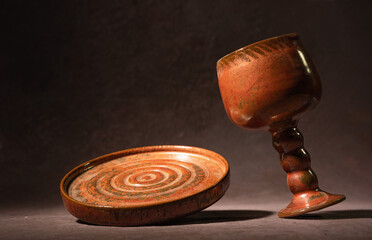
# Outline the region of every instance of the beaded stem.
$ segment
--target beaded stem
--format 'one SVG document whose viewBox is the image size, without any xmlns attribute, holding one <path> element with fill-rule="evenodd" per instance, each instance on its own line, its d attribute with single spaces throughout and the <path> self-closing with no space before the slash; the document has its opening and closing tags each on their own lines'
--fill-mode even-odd
<svg viewBox="0 0 372 240">
<path fill-rule="evenodd" d="M 280 156 L 280 163 L 282 167 L 287 174 L 287 183 L 290 189 L 293 194 L 299 193 L 304 191 L 315 190 L 319 189 L 318 185 L 318 181 L 316 176 L 314 172 L 311 168 L 311 162 L 309 153 L 305 149 L 303 145 L 303 137 L 300 131 L 298 130 L 296 125 L 285 129 L 280 129 L 272 130 L 273 141 L 273 145 L 275 149 L 279 152 Z"/>
</svg>

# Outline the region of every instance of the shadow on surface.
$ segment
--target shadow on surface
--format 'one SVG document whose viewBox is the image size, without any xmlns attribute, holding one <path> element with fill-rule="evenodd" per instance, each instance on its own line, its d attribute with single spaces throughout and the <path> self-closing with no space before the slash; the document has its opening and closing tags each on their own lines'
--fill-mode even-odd
<svg viewBox="0 0 372 240">
<path fill-rule="evenodd" d="M 237 221 L 241 221 L 266 217 L 274 213 L 269 211 L 253 210 L 206 210 L 183 218 L 159 224 L 160 226 L 175 225 L 203 224 L 210 223 L 226 222 Z"/>
<path fill-rule="evenodd" d="M 363 209 L 359 210 L 348 210 L 328 211 L 316 213 L 310 213 L 292 218 L 292 219 L 311 220 L 318 220 L 339 219 L 347 219 L 368 218 L 372 218 L 372 210 L 366 210 Z"/>
<path fill-rule="evenodd" d="M 253 210 L 204 210 L 206 211 L 199 212 L 186 217 L 166 222 L 147 226 L 164 226 L 179 225 L 200 224 L 213 223 L 224 222 L 241 221 L 261 218 L 269 216 L 274 213 L 269 211 Z M 77 223 L 81 224 L 99 226 L 99 225 L 88 223 L 81 220 L 76 220 Z"/>
</svg>

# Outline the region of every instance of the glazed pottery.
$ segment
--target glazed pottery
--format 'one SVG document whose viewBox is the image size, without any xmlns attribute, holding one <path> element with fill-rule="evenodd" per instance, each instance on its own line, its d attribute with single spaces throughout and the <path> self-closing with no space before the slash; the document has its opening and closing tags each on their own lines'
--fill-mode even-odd
<svg viewBox="0 0 372 240">
<path fill-rule="evenodd" d="M 317 178 L 310 165 L 310 157 L 303 145 L 303 137 L 297 127 L 298 120 L 308 111 L 315 107 L 319 101 L 321 94 L 321 86 L 319 77 L 310 58 L 299 39 L 297 34 L 289 34 L 261 41 L 242 48 L 220 59 L 217 64 L 218 80 L 223 103 L 228 116 L 234 124 L 246 129 L 262 129 L 270 131 L 272 135 L 274 148 L 280 153 L 280 164 L 287 173 L 287 183 L 293 194 L 293 198 L 289 205 L 278 213 L 279 217 L 291 217 L 322 208 L 338 203 L 344 200 L 346 196 L 327 193 L 319 188 Z"/>
<path fill-rule="evenodd" d="M 136 148 L 117 152 L 103 156 L 82 164 L 71 171 L 61 180 L 60 189 L 65 208 L 73 215 L 84 222 L 101 225 L 132 226 L 156 224 L 188 215 L 206 208 L 221 198 L 229 186 L 229 167 L 227 161 L 221 156 L 214 152 L 196 147 L 178 146 L 170 146 L 166 145 Z"/>
</svg>

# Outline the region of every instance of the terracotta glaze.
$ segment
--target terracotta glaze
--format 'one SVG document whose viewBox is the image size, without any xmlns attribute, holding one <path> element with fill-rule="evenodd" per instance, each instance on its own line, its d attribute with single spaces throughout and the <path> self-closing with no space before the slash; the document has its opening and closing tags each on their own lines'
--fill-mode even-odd
<svg viewBox="0 0 372 240">
<path fill-rule="evenodd" d="M 63 178 L 60 188 L 65 207 L 71 214 L 85 222 L 102 225 L 133 226 L 155 224 L 181 217 L 201 210 L 209 206 L 221 198 L 229 186 L 229 169 L 227 161 L 219 155 L 211 151 L 195 147 L 177 146 L 152 146 L 125 150 L 100 157 L 83 164 L 74 169 Z"/>
<path fill-rule="evenodd" d="M 345 196 L 331 194 L 321 190 L 318 185 L 318 181 L 310 163 L 310 156 L 303 146 L 303 136 L 297 128 L 298 120 L 308 111 L 315 107 L 320 100 L 321 92 L 321 85 L 319 77 L 309 56 L 306 52 L 297 34 L 289 34 L 261 41 L 242 48 L 224 57 L 217 62 L 217 69 L 219 86 L 224 106 L 228 116 L 234 124 L 245 129 L 262 129 L 270 131 L 273 137 L 274 148 L 279 152 L 281 165 L 287 173 L 287 184 L 294 195 L 290 204 L 278 213 L 279 217 L 291 217 L 322 208 L 344 201 Z"/>
</svg>

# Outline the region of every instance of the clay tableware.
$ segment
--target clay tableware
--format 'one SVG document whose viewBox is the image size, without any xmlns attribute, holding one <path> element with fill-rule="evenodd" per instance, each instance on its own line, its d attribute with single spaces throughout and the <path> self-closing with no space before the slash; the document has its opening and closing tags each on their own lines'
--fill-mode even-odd
<svg viewBox="0 0 372 240">
<path fill-rule="evenodd" d="M 287 183 L 293 194 L 293 198 L 290 204 L 279 212 L 279 217 L 291 217 L 322 208 L 338 203 L 344 200 L 346 196 L 327 193 L 319 188 L 317 178 L 310 164 L 310 156 L 303 146 L 303 137 L 297 127 L 298 120 L 307 112 L 316 106 L 320 99 L 321 93 L 321 84 L 318 75 L 310 58 L 299 39 L 297 34 L 289 34 L 261 41 L 242 48 L 220 59 L 217 64 L 219 86 L 224 106 L 227 114 L 233 123 L 245 129 L 258 129 L 269 130 L 272 134 L 274 148 L 280 153 L 280 164 L 287 173 Z"/>
<path fill-rule="evenodd" d="M 229 186 L 229 167 L 227 161 L 221 156 L 211 151 L 195 147 L 179 146 L 170 146 L 166 145 L 136 148 L 117 152 L 103 156 L 82 164 L 69 172 L 61 181 L 60 190 L 65 207 L 72 215 L 85 222 L 102 225 L 129 226 L 156 224 L 188 215 L 206 208 L 221 198 Z"/>
</svg>

